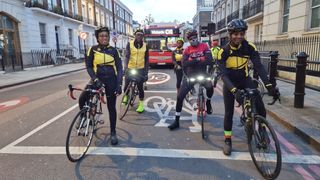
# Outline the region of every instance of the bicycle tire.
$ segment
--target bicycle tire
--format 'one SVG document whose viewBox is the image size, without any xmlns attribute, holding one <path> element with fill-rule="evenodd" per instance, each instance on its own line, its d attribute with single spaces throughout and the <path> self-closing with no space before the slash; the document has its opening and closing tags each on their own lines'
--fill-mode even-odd
<svg viewBox="0 0 320 180">
<path fill-rule="evenodd" d="M 89 116 L 89 111 L 91 110 L 83 109 L 77 113 L 70 126 L 67 134 L 66 143 L 66 154 L 68 158 L 71 162 L 76 162 L 82 159 L 87 152 L 92 141 L 93 136 L 94 126 L 90 125 L 89 125 L 92 120 Z M 79 144 L 78 149 L 70 144 L 74 142 L 70 140 L 72 133 L 75 129 L 76 131 L 76 137 L 88 137 L 88 142 L 85 143 L 85 147 L 84 147 L 80 145 Z M 77 131 L 80 129 L 80 131 L 87 129 L 87 134 L 86 136 L 84 131 L 79 133 L 84 133 L 84 135 L 79 135 Z M 77 118 L 81 118 L 81 115 L 84 115 L 85 119 L 82 118 L 81 121 Z M 80 121 L 80 124 L 76 123 Z M 89 122 L 86 120 L 90 120 Z M 82 127 L 81 129 L 80 127 L 81 125 Z"/>
<path fill-rule="evenodd" d="M 273 179 L 277 178 L 280 173 L 281 169 L 282 163 L 281 151 L 279 141 L 274 130 L 269 122 L 263 117 L 259 115 L 256 115 L 251 125 L 252 130 L 250 134 L 248 134 L 248 146 L 250 154 L 254 164 L 262 176 L 267 179 Z M 271 169 L 264 167 L 264 163 L 272 164 L 275 160 L 275 168 Z M 275 156 L 272 154 L 270 154 L 270 149 L 275 149 Z M 264 162 L 260 161 L 264 158 L 271 158 Z M 275 144 L 271 145 L 271 140 L 273 140 Z M 263 157 L 256 157 L 261 154 L 263 154 Z M 253 152 L 256 148 L 259 152 Z M 265 154 L 266 150 L 268 152 Z M 268 136 L 267 139 L 266 135 Z"/>
<path fill-rule="evenodd" d="M 119 119 L 122 120 L 123 120 L 123 119 L 127 112 L 129 108 L 130 104 L 130 102 L 132 98 L 131 95 L 132 97 L 131 86 L 131 82 L 130 82 L 128 87 L 125 92 L 121 100 L 120 105 L 120 115 Z M 123 101 L 123 99 L 127 93 L 128 95 L 128 100 L 126 104 L 122 103 Z"/>
<path fill-rule="evenodd" d="M 135 102 L 136 96 L 136 84 L 135 86 L 131 86 L 131 98 L 129 102 L 130 102 L 130 106 L 133 106 Z"/>
<path fill-rule="evenodd" d="M 202 139 L 205 139 L 204 124 L 204 114 L 203 114 L 205 110 L 204 105 L 204 97 L 203 95 L 199 95 L 198 97 L 199 101 L 198 111 L 199 113 L 198 118 L 200 119 L 201 127 L 201 131 Z"/>
</svg>

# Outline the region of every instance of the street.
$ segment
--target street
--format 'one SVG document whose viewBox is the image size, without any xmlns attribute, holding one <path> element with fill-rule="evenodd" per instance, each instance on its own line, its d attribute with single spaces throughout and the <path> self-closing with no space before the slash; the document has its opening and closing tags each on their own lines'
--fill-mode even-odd
<svg viewBox="0 0 320 180">
<path fill-rule="evenodd" d="M 172 132 L 166 127 L 174 119 L 176 95 L 175 84 L 175 75 L 171 69 L 151 69 L 145 95 L 145 112 L 141 114 L 136 113 L 134 109 L 130 109 L 124 120 L 117 120 L 117 133 L 119 140 L 119 146 L 111 146 L 109 140 L 110 131 L 106 106 L 103 108 L 105 124 L 99 126 L 88 153 L 84 159 L 77 163 L 70 163 L 65 154 L 65 144 L 67 131 L 72 120 L 78 110 L 77 102 L 67 96 L 67 85 L 72 84 L 78 87 L 84 87 L 89 78 L 84 70 L 0 90 L 0 138 L 0 179 L 263 179 L 255 167 L 249 154 L 243 127 L 239 127 L 239 110 L 235 111 L 233 127 L 233 153 L 231 157 L 224 156 L 221 150 L 224 144 L 223 133 L 223 123 L 224 109 L 220 83 L 215 90 L 213 98 L 213 114 L 206 116 L 205 128 L 206 140 L 201 139 L 201 126 L 196 120 L 196 116 L 190 104 L 185 102 L 181 120 L 180 129 Z M 282 169 L 278 179 L 320 179 L 320 153 L 283 126 L 269 117 L 281 143 L 282 155 Z M 118 108 L 120 98 L 118 98 Z"/>
</svg>

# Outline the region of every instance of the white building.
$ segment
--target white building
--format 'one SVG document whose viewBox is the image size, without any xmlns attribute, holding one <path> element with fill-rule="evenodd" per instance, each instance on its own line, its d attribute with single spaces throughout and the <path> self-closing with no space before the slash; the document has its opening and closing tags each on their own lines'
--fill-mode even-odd
<svg viewBox="0 0 320 180">
<path fill-rule="evenodd" d="M 123 4 L 118 0 L 72 0 L 74 1 L 64 0 L 1 0 L 0 5 L 0 70 L 9 71 L 22 69 L 22 66 L 43 65 L 47 59 L 53 61 L 57 61 L 57 58 L 52 56 L 58 51 L 66 53 L 76 58 L 84 57 L 84 41 L 80 38 L 79 33 L 83 32 L 87 34 L 86 45 L 86 49 L 97 43 L 94 34 L 95 26 L 108 26 L 117 36 L 117 48 L 124 48 L 129 36 L 132 36 L 132 12 Z M 45 54 L 45 57 L 36 57 L 41 54 Z M 114 44 L 111 37 L 110 42 L 112 46 Z M 114 8 L 115 13 L 112 13 Z M 96 14 L 93 13 L 96 9 Z"/>
</svg>

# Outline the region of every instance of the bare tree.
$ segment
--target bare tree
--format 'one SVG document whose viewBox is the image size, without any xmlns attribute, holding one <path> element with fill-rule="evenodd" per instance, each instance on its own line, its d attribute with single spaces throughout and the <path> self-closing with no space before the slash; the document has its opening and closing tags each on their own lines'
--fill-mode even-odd
<svg viewBox="0 0 320 180">
<path fill-rule="evenodd" d="M 144 22 L 144 24 L 149 25 L 154 22 L 154 19 L 150 13 L 149 15 L 145 17 Z"/>
</svg>

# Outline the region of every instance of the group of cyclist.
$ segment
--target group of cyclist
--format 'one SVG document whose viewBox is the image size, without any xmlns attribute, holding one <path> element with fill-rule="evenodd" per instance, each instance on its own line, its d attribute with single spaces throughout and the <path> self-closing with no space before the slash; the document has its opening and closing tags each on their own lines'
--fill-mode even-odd
<svg viewBox="0 0 320 180">
<path fill-rule="evenodd" d="M 238 19 L 234 19 L 228 24 L 227 28 L 229 35 L 229 43 L 222 47 L 218 47 L 218 41 L 212 41 L 212 49 L 205 43 L 198 41 L 198 34 L 196 30 L 191 30 L 187 32 L 186 37 L 191 45 L 183 49 L 184 40 L 180 39 L 177 40 L 177 47 L 172 53 L 172 57 L 174 65 L 174 69 L 177 79 L 176 87 L 177 89 L 177 98 L 175 119 L 173 123 L 168 126 L 169 130 L 174 130 L 180 127 L 179 121 L 184 99 L 189 92 L 193 87 L 195 83 L 187 79 L 201 73 L 211 74 L 212 65 L 216 62 L 223 82 L 223 95 L 225 111 L 224 120 L 224 131 L 225 143 L 223 149 L 224 155 L 230 155 L 232 148 L 232 127 L 235 99 L 240 105 L 242 101 L 241 89 L 248 88 L 256 88 L 251 78 L 248 73 L 248 63 L 249 58 L 268 91 L 269 95 L 274 96 L 278 95 L 278 89 L 269 82 L 266 72 L 261 63 L 259 54 L 254 44 L 245 40 L 245 34 L 248 27 L 245 21 Z M 124 65 L 124 73 L 121 60 L 117 49 L 109 45 L 110 33 L 108 28 L 103 27 L 94 31 L 99 45 L 92 46 L 87 53 L 86 63 L 87 71 L 91 78 L 91 85 L 97 88 L 104 87 L 106 92 L 111 132 L 111 144 L 115 146 L 118 142 L 116 134 L 116 121 L 117 117 L 116 108 L 116 97 L 122 93 L 122 78 L 125 73 L 125 82 L 124 91 L 127 87 L 130 80 L 128 72 L 131 69 L 137 69 L 137 85 L 139 92 L 139 103 L 136 111 L 140 113 L 144 112 L 144 103 L 143 105 L 144 93 L 143 84 L 148 78 L 148 64 L 149 60 L 147 43 L 143 42 L 144 34 L 142 30 L 138 30 L 134 33 L 135 39 L 127 44 Z M 212 113 L 211 98 L 214 92 L 213 84 L 209 82 L 204 84 L 207 94 L 206 111 L 207 115 Z M 263 102 L 261 98 L 257 98 L 256 101 L 258 107 L 258 111 L 261 116 L 266 116 L 266 111 Z M 85 94 L 79 100 L 80 109 L 85 101 Z M 128 103 L 127 95 L 125 94 L 121 103 Z M 183 78 L 184 76 L 189 78 Z"/>
</svg>

